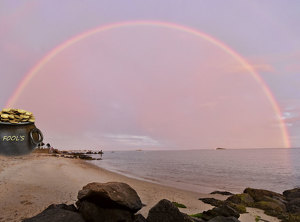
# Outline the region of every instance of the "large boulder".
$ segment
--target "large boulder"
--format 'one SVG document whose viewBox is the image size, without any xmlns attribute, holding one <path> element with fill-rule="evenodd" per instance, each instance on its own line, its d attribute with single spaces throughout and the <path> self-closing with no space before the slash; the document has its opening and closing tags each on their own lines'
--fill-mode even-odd
<svg viewBox="0 0 300 222">
<path fill-rule="evenodd" d="M 147 221 L 143 215 L 139 214 L 135 215 L 134 216 L 133 222 L 147 222 Z"/>
<path fill-rule="evenodd" d="M 207 204 L 209 204 L 213 206 L 220 207 L 224 205 L 227 205 L 234 209 L 239 213 L 246 213 L 246 208 L 244 207 L 249 206 L 244 204 L 244 201 L 241 201 L 241 199 L 238 195 L 234 195 L 233 198 L 229 198 L 225 201 L 220 200 L 213 198 L 200 198 L 198 199 Z M 253 203 L 253 199 L 250 197 L 252 200 Z M 244 194 L 247 195 L 249 194 Z M 242 199 L 244 199 L 243 197 Z"/>
<path fill-rule="evenodd" d="M 64 222 L 68 221 L 77 222 L 83 222 L 85 221 L 82 217 L 77 211 L 74 205 L 58 204 L 59 205 L 52 204 L 46 209 L 34 217 L 23 220 L 23 222 Z"/>
<path fill-rule="evenodd" d="M 198 199 L 207 204 L 213 205 L 211 206 L 216 206 L 216 207 L 220 206 L 224 204 L 224 201 L 213 198 L 200 198 Z"/>
<path fill-rule="evenodd" d="M 226 191 L 214 191 L 209 194 L 217 194 L 230 196 L 231 195 L 235 195 L 233 193 Z"/>
<path fill-rule="evenodd" d="M 254 207 L 257 208 L 264 210 L 266 214 L 273 216 L 277 216 L 280 215 L 285 212 L 285 205 L 281 205 L 283 204 L 279 202 L 269 201 L 259 201 L 254 204 Z"/>
<path fill-rule="evenodd" d="M 300 188 L 295 188 L 293 189 L 284 191 L 283 194 L 285 196 L 287 200 L 291 200 L 293 199 L 300 198 Z"/>
<path fill-rule="evenodd" d="M 217 216 L 207 222 L 241 222 L 235 217 L 231 217 Z"/>
<path fill-rule="evenodd" d="M 163 199 L 164 200 L 160 200 L 155 206 L 151 208 L 148 214 L 147 221 L 150 222 L 193 222 L 194 220 L 190 217 L 180 212 L 178 208 L 171 202 L 169 200 Z"/>
<path fill-rule="evenodd" d="M 219 216 L 230 217 L 234 216 L 233 217 L 239 218 L 240 215 L 239 214 L 235 209 L 228 205 L 221 205 L 223 206 L 216 207 L 210 210 L 206 211 L 205 210 L 202 214 L 202 218 L 205 220 L 209 220 L 213 218 Z"/>
<path fill-rule="evenodd" d="M 78 192 L 78 198 L 79 202 L 86 201 L 93 203 L 100 207 L 105 208 L 111 208 L 124 209 L 134 213 L 142 208 L 142 203 L 136 191 L 127 184 L 118 182 L 99 183 L 93 182 L 95 183 L 90 183 L 83 187 L 83 189 Z"/>
<path fill-rule="evenodd" d="M 294 199 L 293 199 L 286 204 L 287 211 L 291 213 L 300 213 L 300 198 L 296 198 Z"/>
<path fill-rule="evenodd" d="M 236 194 L 226 199 L 228 200 L 225 200 L 233 203 L 236 204 L 241 204 L 249 207 L 253 205 L 254 201 L 254 199 L 247 193 L 244 193 L 240 194 Z"/>
<path fill-rule="evenodd" d="M 205 221 L 199 218 L 189 216 L 189 215 L 182 213 L 184 217 L 184 222 L 205 222 Z"/>
<path fill-rule="evenodd" d="M 280 194 L 275 192 L 262 189 L 245 188 L 244 193 L 246 193 L 250 195 L 256 202 L 263 201 L 269 201 L 265 199 L 267 197 L 278 200 L 282 202 L 286 201 L 284 196 Z"/>
<path fill-rule="evenodd" d="M 133 222 L 133 215 L 134 214 L 129 211 L 124 209 L 110 208 L 103 208 L 91 202 L 87 201 L 82 201 L 80 204 L 79 209 L 79 213 L 81 214 L 85 221 L 92 222 L 119 222 L 117 221 L 124 222 Z"/>
</svg>

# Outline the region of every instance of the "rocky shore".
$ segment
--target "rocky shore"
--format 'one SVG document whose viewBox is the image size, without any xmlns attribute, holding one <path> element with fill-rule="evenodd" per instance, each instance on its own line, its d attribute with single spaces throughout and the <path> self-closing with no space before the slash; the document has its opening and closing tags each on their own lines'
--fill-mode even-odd
<svg viewBox="0 0 300 222">
<path fill-rule="evenodd" d="M 36 153 L 30 155 L 17 157 L 6 157 L 0 156 L 0 222 L 8 221 L 17 222 L 25 220 L 33 221 L 43 217 L 46 222 L 46 216 L 52 215 L 51 221 L 56 221 L 64 215 L 71 217 L 76 216 L 79 221 L 89 221 L 89 215 L 110 215 L 114 214 L 126 217 L 128 221 L 231 221 L 238 221 L 245 222 L 262 221 L 277 222 L 281 220 L 270 215 L 281 216 L 271 212 L 266 215 L 263 208 L 258 205 L 267 202 L 269 206 L 272 199 L 278 200 L 277 195 L 264 194 L 262 199 L 258 199 L 255 195 L 258 191 L 252 193 L 247 191 L 241 194 L 234 194 L 222 191 L 215 192 L 208 194 L 179 189 L 158 184 L 135 179 L 105 170 L 78 158 L 54 157 L 50 154 Z M 284 192 L 284 194 L 278 194 L 285 207 L 280 214 L 291 220 L 293 216 L 297 222 L 298 202 L 298 189 Z M 116 192 L 105 192 L 119 194 L 120 201 L 109 194 L 109 198 L 97 194 L 102 190 L 110 190 Z M 253 202 L 243 197 L 249 195 L 253 198 Z M 64 221 L 77 221 L 65 219 Z"/>
<path fill-rule="evenodd" d="M 140 198 L 135 190 L 127 184 L 118 182 L 100 183 L 94 183 L 96 182 L 85 185 L 78 193 L 78 199 L 76 203 L 71 205 L 61 204 L 53 204 L 36 216 L 23 220 L 23 222 L 63 222 L 67 221 L 78 222 L 191 222 L 204 221 L 202 220 L 180 212 L 178 208 L 171 202 L 165 199 L 160 200 L 157 204 L 150 209 L 147 218 L 140 214 L 136 214 L 143 206 Z M 232 217 L 228 217 L 220 216 L 212 218 L 209 222 L 226 220 L 227 221 L 239 221 Z"/>
<path fill-rule="evenodd" d="M 60 157 L 74 159 L 93 160 L 102 160 L 102 155 L 105 153 L 101 150 L 101 151 L 64 151 L 52 148 L 37 148 L 32 152 L 34 153 L 38 153 L 49 154 L 54 157 Z M 90 155 L 94 155 L 92 154 L 96 155 L 96 154 L 101 156 L 101 157 L 95 158 Z"/>
<path fill-rule="evenodd" d="M 36 216 L 23 220 L 23 222 L 61 222 L 65 221 L 84 222 L 206 222 L 239 222 L 240 214 L 247 213 L 246 207 L 252 207 L 262 209 L 266 214 L 276 217 L 285 222 L 300 222 L 300 188 L 285 191 L 281 194 L 266 190 L 249 188 L 245 189 L 243 193 L 239 194 L 233 194 L 226 192 L 213 192 L 219 194 L 231 195 L 225 200 L 221 200 L 213 198 L 199 198 L 202 202 L 215 206 L 213 209 L 192 215 L 188 215 L 179 211 L 178 206 L 167 199 L 163 199 L 150 209 L 147 218 L 140 214 L 136 214 L 143 206 L 142 202 L 136 191 L 126 183 L 115 182 L 101 183 L 97 183 L 93 182 L 86 185 L 78 192 L 78 199 L 76 203 L 71 205 L 61 204 L 53 204 Z M 255 217 L 255 221 L 266 221 L 259 217 Z"/>
<path fill-rule="evenodd" d="M 264 210 L 265 214 L 276 217 L 284 222 L 300 222 L 300 188 L 296 188 L 289 190 L 284 191 L 283 194 L 281 194 L 267 190 L 260 189 L 246 188 L 242 194 L 236 194 L 232 195 L 225 200 L 224 201 L 213 198 L 199 198 L 202 202 L 216 206 L 212 210 L 206 211 L 197 216 L 203 219 L 208 220 L 213 217 L 218 216 L 221 214 L 225 216 L 233 216 L 237 218 L 240 217 L 237 215 L 247 212 L 246 207 L 251 207 L 260 209 Z M 257 216 L 257 221 L 261 220 Z"/>
</svg>

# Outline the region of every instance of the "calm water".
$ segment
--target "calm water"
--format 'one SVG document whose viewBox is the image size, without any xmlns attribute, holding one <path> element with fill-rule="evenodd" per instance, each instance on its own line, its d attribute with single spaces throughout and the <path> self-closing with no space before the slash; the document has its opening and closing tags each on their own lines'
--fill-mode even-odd
<svg viewBox="0 0 300 222">
<path fill-rule="evenodd" d="M 300 186 L 300 149 L 248 149 L 246 150 L 202 150 L 180 151 L 127 151 L 105 152 L 102 161 L 94 161 L 95 164 L 103 168 L 129 176 L 158 183 L 194 191 L 203 192 L 210 192 L 214 190 L 226 190 L 234 192 L 241 192 L 244 188 L 249 187 L 267 189 L 279 192 L 299 186 Z"/>
</svg>

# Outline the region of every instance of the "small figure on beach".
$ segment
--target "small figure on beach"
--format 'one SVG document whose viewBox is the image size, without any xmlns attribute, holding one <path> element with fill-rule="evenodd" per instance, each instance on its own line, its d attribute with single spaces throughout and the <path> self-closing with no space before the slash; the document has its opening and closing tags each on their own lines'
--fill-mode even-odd
<svg viewBox="0 0 300 222">
<path fill-rule="evenodd" d="M 101 150 L 97 153 L 100 154 L 100 155 L 102 159 L 103 151 L 103 150 Z"/>
</svg>

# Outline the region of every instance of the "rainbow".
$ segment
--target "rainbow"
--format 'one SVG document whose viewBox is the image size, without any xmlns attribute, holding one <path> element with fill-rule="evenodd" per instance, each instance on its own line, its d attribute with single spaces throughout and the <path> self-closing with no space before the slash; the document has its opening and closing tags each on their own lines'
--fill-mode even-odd
<svg viewBox="0 0 300 222">
<path fill-rule="evenodd" d="M 19 96 L 31 80 L 49 61 L 61 52 L 76 43 L 84 39 L 97 33 L 107 31 L 113 29 L 124 27 L 141 26 L 152 26 L 178 30 L 179 31 L 185 32 L 201 38 L 209 42 L 223 50 L 231 56 L 243 66 L 253 77 L 256 81 L 262 88 L 264 92 L 271 104 L 273 109 L 277 116 L 280 126 L 285 147 L 289 148 L 290 146 L 289 134 L 284 121 L 281 117 L 282 116 L 280 108 L 271 91 L 259 74 L 255 70 L 243 57 L 222 42 L 212 37 L 207 34 L 192 28 L 168 22 L 156 21 L 125 21 L 127 22 L 122 22 L 105 25 L 89 30 L 78 35 L 64 42 L 53 49 L 47 54 L 33 67 L 32 67 L 19 84 L 15 91 L 9 99 L 5 107 L 13 107 L 17 100 Z"/>
</svg>

